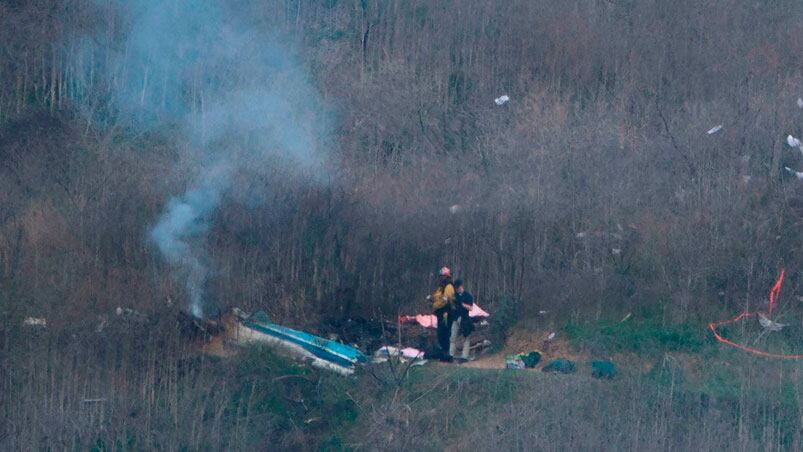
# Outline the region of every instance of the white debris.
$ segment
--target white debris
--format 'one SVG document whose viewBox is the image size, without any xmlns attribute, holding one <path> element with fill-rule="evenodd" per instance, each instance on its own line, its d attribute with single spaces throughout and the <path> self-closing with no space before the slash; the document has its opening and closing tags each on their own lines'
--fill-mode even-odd
<svg viewBox="0 0 803 452">
<path fill-rule="evenodd" d="M 803 98 L 799 97 L 797 100 L 797 105 L 799 108 L 803 108 Z"/>
<path fill-rule="evenodd" d="M 801 141 L 791 135 L 787 135 L 787 144 L 791 147 L 800 147 L 801 145 Z"/>
<path fill-rule="evenodd" d="M 239 318 L 245 320 L 249 318 L 250 314 L 247 313 L 241 309 L 237 307 L 233 307 L 235 308 L 232 308 L 232 313 Z"/>
<path fill-rule="evenodd" d="M 538 314 L 541 315 L 545 315 L 549 312 L 546 310 L 539 310 Z"/>
<path fill-rule="evenodd" d="M 453 204 L 449 209 L 450 213 L 455 214 L 459 212 L 461 208 L 460 205 L 456 204 Z"/>
<path fill-rule="evenodd" d="M 407 347 L 403 349 L 402 348 L 401 353 L 403 357 L 413 359 L 424 359 L 424 352 L 420 350 L 411 347 Z"/>
<path fill-rule="evenodd" d="M 509 101 L 510 99 L 508 95 L 502 95 L 494 100 L 495 104 L 500 106 L 503 105 Z"/>
<path fill-rule="evenodd" d="M 629 311 L 620 321 L 620 323 L 622 323 L 628 320 L 632 315 L 631 311 L 630 313 Z"/>
<path fill-rule="evenodd" d="M 769 331 L 779 331 L 787 325 L 772 321 L 759 312 L 758 314 L 759 322 L 762 327 Z"/>
<path fill-rule="evenodd" d="M 97 333 L 101 333 L 105 328 L 108 322 L 106 316 L 99 316 L 100 321 L 99 322 L 98 326 L 96 327 L 96 331 Z"/>
<path fill-rule="evenodd" d="M 555 338 L 556 334 L 557 333 L 553 332 L 549 334 L 546 340 L 549 341 L 553 340 Z"/>
<path fill-rule="evenodd" d="M 721 124 L 720 124 L 708 130 L 707 133 L 709 135 L 715 134 L 723 129 L 723 125 Z"/>
<path fill-rule="evenodd" d="M 23 321 L 23 325 L 28 326 L 37 326 L 46 327 L 47 323 L 45 318 L 26 317 Z"/>
<path fill-rule="evenodd" d="M 799 179 L 803 180 L 803 172 L 799 172 L 794 170 L 790 168 L 785 166 L 784 169 L 788 172 L 793 175 L 798 179 Z"/>
<path fill-rule="evenodd" d="M 139 319 L 146 319 L 147 316 L 131 308 L 127 308 L 117 307 L 115 310 L 115 314 L 118 316 L 122 316 L 131 317 Z"/>
<path fill-rule="evenodd" d="M 588 234 L 584 232 L 580 232 L 576 234 L 576 238 L 585 238 L 587 235 Z"/>
<path fill-rule="evenodd" d="M 411 347 L 407 347 L 403 349 L 391 346 L 383 346 L 375 351 L 372 361 L 374 363 L 383 363 L 388 361 L 392 357 L 399 358 L 402 362 L 406 362 L 410 360 L 417 361 L 412 365 L 421 365 L 425 363 L 424 356 L 424 352 L 420 350 Z"/>
<path fill-rule="evenodd" d="M 743 183 L 745 183 L 745 184 L 750 182 L 752 178 L 752 176 L 748 175 L 743 175 L 742 178 Z"/>
<path fill-rule="evenodd" d="M 619 248 L 612 248 L 611 252 L 613 253 L 611 254 L 617 255 L 621 254 L 622 250 Z"/>
</svg>

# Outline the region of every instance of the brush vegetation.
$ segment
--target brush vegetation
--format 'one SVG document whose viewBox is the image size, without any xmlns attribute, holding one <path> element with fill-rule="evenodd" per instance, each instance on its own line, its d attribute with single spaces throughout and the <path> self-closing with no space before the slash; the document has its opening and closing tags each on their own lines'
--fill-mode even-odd
<svg viewBox="0 0 803 452">
<path fill-rule="evenodd" d="M 191 190 L 208 174 L 184 122 L 171 118 L 171 106 L 180 101 L 190 118 L 202 117 L 218 88 L 243 83 L 240 63 L 177 70 L 178 60 L 118 59 L 133 53 L 127 39 L 139 24 L 123 7 L 148 3 L 81 0 L 0 1 L 0 449 L 108 450 L 441 449 L 781 450 L 801 448 L 800 365 L 752 358 L 712 342 L 706 323 L 761 306 L 781 264 L 788 269 L 778 311 L 790 330 L 766 337 L 749 324 L 726 328 L 725 335 L 780 352 L 802 353 L 798 300 L 803 186 L 781 168 L 803 169 L 799 153 L 785 144 L 785 135 L 803 136 L 803 72 L 803 3 L 797 0 L 720 0 L 715 2 L 646 0 L 487 1 L 284 0 L 215 2 L 221 27 L 260 31 L 290 55 L 321 105 L 291 120 L 327 124 L 317 141 L 326 169 L 301 178 L 287 162 L 237 160 L 190 245 L 203 250 L 203 312 L 209 315 L 234 306 L 267 312 L 277 322 L 324 334 L 424 310 L 439 266 L 450 265 L 485 309 L 499 316 L 492 333 L 500 344 L 511 327 L 553 327 L 591 356 L 631 356 L 615 381 L 593 381 L 583 362 L 575 377 L 440 367 L 414 369 L 401 380 L 366 374 L 344 379 L 310 371 L 256 349 L 226 361 L 199 355 L 180 333 L 175 318 L 197 295 L 150 237 L 172 200 Z M 120 93 L 157 105 L 144 128 L 119 108 Z M 248 139 L 223 134 L 214 150 L 233 160 L 247 155 Z M 163 8 L 167 23 L 180 23 L 181 1 Z M 46 328 L 22 327 L 28 316 L 47 318 Z M 211 39 L 200 43 L 219 51 L 227 42 Z M 116 316 L 118 306 L 141 314 Z M 511 97 L 504 106 L 493 103 L 503 93 Z"/>
</svg>

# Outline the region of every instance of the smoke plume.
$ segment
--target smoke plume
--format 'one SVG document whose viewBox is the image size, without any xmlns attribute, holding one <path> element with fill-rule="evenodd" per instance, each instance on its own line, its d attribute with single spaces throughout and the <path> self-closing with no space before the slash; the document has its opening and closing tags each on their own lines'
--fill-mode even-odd
<svg viewBox="0 0 803 452">
<path fill-rule="evenodd" d="M 186 284 L 191 313 L 199 317 L 203 315 L 204 287 L 210 272 L 209 260 L 203 246 L 209 220 L 232 187 L 233 175 L 242 170 L 284 164 L 319 176 L 325 165 L 317 144 L 325 137 L 325 113 L 303 67 L 281 38 L 247 15 L 227 8 L 226 2 L 211 0 L 178 0 L 167 2 L 151 0 L 117 2 L 114 7 L 125 27 L 122 44 L 112 52 L 105 70 L 116 102 L 108 110 L 132 129 L 144 131 L 169 125 L 177 127 L 192 155 L 192 180 L 184 193 L 172 196 L 148 236 Z"/>
</svg>

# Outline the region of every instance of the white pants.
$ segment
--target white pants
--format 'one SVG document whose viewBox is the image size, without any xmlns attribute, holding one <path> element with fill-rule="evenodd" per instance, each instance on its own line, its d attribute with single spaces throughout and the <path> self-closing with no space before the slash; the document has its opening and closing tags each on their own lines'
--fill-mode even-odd
<svg viewBox="0 0 803 452">
<path fill-rule="evenodd" d="M 462 338 L 463 340 L 462 354 L 461 358 L 468 360 L 470 356 L 470 336 L 463 338 L 460 333 L 461 328 L 461 318 L 457 318 L 453 323 L 451 328 L 450 345 L 449 350 L 449 354 L 454 357 L 456 355 L 458 346 L 458 341 Z"/>
</svg>

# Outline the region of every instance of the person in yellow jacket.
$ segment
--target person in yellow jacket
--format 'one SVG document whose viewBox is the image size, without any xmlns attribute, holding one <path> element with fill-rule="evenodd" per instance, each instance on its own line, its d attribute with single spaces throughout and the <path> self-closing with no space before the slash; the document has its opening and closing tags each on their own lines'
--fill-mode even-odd
<svg viewBox="0 0 803 452">
<path fill-rule="evenodd" d="M 451 362 L 453 357 L 449 354 L 451 330 L 454 314 L 455 289 L 451 279 L 451 272 L 449 268 L 444 266 L 440 270 L 440 279 L 439 283 L 430 299 L 434 314 L 437 318 L 437 337 L 441 360 Z"/>
</svg>

